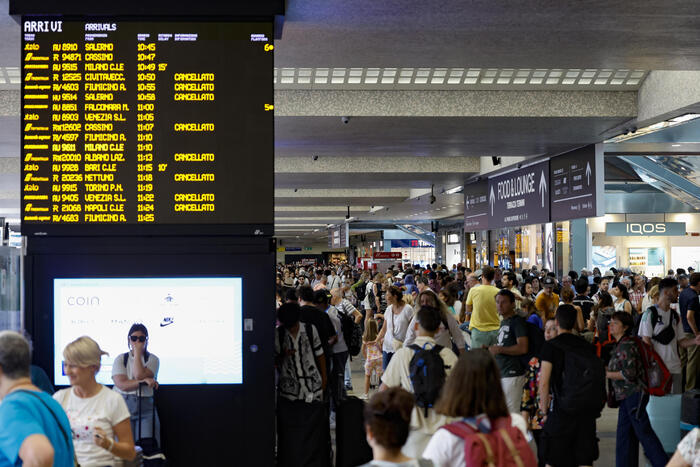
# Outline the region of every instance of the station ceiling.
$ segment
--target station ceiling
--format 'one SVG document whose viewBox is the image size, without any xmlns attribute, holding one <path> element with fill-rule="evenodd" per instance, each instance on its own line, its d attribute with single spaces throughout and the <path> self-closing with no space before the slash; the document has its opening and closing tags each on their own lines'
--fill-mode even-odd
<svg viewBox="0 0 700 467">
<path fill-rule="evenodd" d="M 352 217 L 359 221 L 382 222 L 456 220 L 462 215 L 462 195 L 441 193 L 461 184 L 465 177 L 487 170 L 491 156 L 512 159 L 556 154 L 608 138 L 636 116 L 635 111 L 609 112 L 609 105 L 596 113 L 594 104 L 585 115 L 563 97 L 553 113 L 527 112 L 529 98 L 534 108 L 556 96 L 572 96 L 577 102 L 601 93 L 637 93 L 650 70 L 700 70 L 700 11 L 693 2 L 671 0 L 662 6 L 652 1 L 544 0 L 511 3 L 503 0 L 445 1 L 383 0 L 289 0 L 280 39 L 275 42 L 275 90 L 288 104 L 275 120 L 275 158 L 355 158 L 367 169 L 351 173 L 335 170 L 320 174 L 305 164 L 297 171 L 279 171 L 276 176 L 276 222 L 280 238 L 320 241 L 325 237 L 324 225 L 342 222 L 350 205 Z M 19 67 L 20 26 L 7 15 L 8 0 L 0 0 L 0 89 L 19 93 L 19 84 L 9 82 L 11 72 Z M 406 158 L 439 157 L 473 158 L 478 169 L 402 171 L 374 170 L 380 158 Z M 19 115 L 3 113 L 0 97 L 0 157 L 19 157 Z M 19 164 L 8 163 L 0 177 L 0 215 L 18 214 L 19 176 L 6 171 Z M 425 93 L 455 91 L 455 100 L 470 100 L 469 109 L 452 110 L 425 101 Z M 377 108 L 357 110 L 355 96 L 389 92 L 387 99 L 395 104 L 382 114 Z M 635 172 L 622 161 L 608 166 L 614 179 L 629 186 L 641 182 Z M 306 90 L 322 104 L 309 110 L 308 100 L 293 106 L 286 93 Z M 431 206 L 425 193 L 434 185 L 437 202 Z M 336 90 L 352 92 L 339 98 L 325 93 Z M 334 100 L 328 109 L 322 105 L 325 98 Z M 356 109 L 352 114 L 341 113 L 343 108 Z M 327 73 L 326 83 L 315 78 Z M 519 106 L 515 111 L 509 107 L 515 101 Z M 346 125 L 340 119 L 350 117 Z"/>
</svg>

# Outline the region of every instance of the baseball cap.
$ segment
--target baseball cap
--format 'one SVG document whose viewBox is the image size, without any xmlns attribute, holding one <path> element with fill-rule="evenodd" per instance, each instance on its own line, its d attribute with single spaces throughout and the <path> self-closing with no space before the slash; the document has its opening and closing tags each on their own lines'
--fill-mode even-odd
<svg viewBox="0 0 700 467">
<path fill-rule="evenodd" d="M 543 286 L 546 287 L 554 287 L 555 283 L 554 279 L 548 276 L 544 278 L 543 282 Z"/>
<path fill-rule="evenodd" d="M 324 289 L 321 289 L 314 292 L 314 298 L 313 303 L 319 305 L 326 304 L 330 303 L 331 295 L 328 291 Z"/>
<path fill-rule="evenodd" d="M 612 270 L 608 270 L 604 273 L 603 277 L 614 277 L 615 275 L 613 271 Z"/>
<path fill-rule="evenodd" d="M 482 271 L 483 270 L 479 269 L 475 271 L 474 270 L 474 275 L 475 275 L 477 279 L 481 279 L 482 275 Z"/>
</svg>

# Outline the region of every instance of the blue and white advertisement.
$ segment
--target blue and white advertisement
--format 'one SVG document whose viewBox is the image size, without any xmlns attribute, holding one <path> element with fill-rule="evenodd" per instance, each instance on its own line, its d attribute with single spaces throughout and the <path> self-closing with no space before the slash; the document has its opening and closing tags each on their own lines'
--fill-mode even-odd
<svg viewBox="0 0 700 467">
<path fill-rule="evenodd" d="M 203 278 L 83 278 L 54 280 L 54 372 L 56 385 L 70 384 L 63 370 L 63 350 L 67 344 L 81 336 L 91 336 L 110 356 L 103 356 L 97 381 L 103 384 L 113 384 L 111 376 L 113 360 L 128 350 L 128 331 L 133 323 L 142 323 L 148 328 L 148 350 L 160 359 L 160 367 L 157 379 L 160 384 L 239 384 L 243 383 L 242 362 L 242 277 L 207 277 Z"/>
</svg>

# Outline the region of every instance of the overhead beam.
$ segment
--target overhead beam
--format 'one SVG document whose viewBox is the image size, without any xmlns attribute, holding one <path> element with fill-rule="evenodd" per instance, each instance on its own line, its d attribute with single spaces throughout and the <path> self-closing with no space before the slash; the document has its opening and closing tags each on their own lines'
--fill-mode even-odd
<svg viewBox="0 0 700 467">
<path fill-rule="evenodd" d="M 298 116 L 371 116 L 394 117 L 408 116 L 437 117 L 570 117 L 631 117 L 637 115 L 637 93 L 632 91 L 573 91 L 569 92 L 557 91 L 423 91 L 299 90 L 275 90 L 275 117 Z"/>
<path fill-rule="evenodd" d="M 633 156 L 659 155 L 682 156 L 695 156 L 700 155 L 700 143 L 644 143 L 625 142 L 621 143 L 604 144 L 604 154 L 610 156 L 622 156 L 626 155 Z"/>
<path fill-rule="evenodd" d="M 275 173 L 283 174 L 300 173 L 374 173 L 378 174 L 385 173 L 469 173 L 480 172 L 480 160 L 476 157 L 435 157 L 431 156 L 397 157 L 390 156 L 374 157 L 363 157 L 329 156 L 319 155 L 315 158 L 291 156 L 287 157 L 276 157 L 275 162 Z"/>
<path fill-rule="evenodd" d="M 663 120 L 674 117 L 686 112 L 690 106 L 697 106 L 700 102 L 700 71 L 663 71 L 652 71 L 648 74 L 639 91 L 638 113 L 637 120 L 642 123 Z"/>
</svg>

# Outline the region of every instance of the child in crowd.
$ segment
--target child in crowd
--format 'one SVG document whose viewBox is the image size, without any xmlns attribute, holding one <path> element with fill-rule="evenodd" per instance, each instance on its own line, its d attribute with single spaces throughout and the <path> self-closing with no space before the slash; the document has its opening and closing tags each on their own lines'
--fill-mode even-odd
<svg viewBox="0 0 700 467">
<path fill-rule="evenodd" d="M 417 460 L 404 455 L 400 450 L 406 441 L 410 430 L 409 426 L 414 405 L 414 398 L 412 394 L 402 388 L 396 387 L 375 394 L 366 406 L 364 412 L 366 436 L 373 453 L 373 460 L 361 467 L 429 467 L 433 466 L 432 462 L 423 459 Z"/>
<path fill-rule="evenodd" d="M 365 359 L 365 390 L 362 399 L 368 399 L 372 372 L 374 372 L 377 379 L 381 378 L 383 372 L 382 367 L 382 355 L 381 344 L 376 341 L 378 333 L 377 320 L 371 319 L 366 322 L 365 331 L 363 337 L 362 354 Z"/>
</svg>

